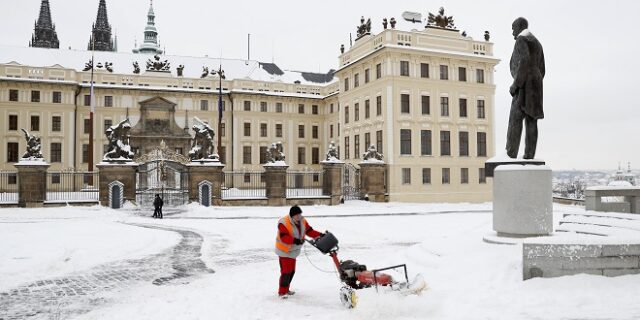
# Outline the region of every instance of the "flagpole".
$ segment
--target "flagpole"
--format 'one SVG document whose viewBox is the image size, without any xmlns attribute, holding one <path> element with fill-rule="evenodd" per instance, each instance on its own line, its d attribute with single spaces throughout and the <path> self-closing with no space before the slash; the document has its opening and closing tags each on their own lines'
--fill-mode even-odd
<svg viewBox="0 0 640 320">
<path fill-rule="evenodd" d="M 221 149 L 221 136 L 222 136 L 221 132 L 222 124 L 221 126 L 223 110 L 222 105 L 223 100 L 222 97 L 222 80 L 225 76 L 224 77 L 224 72 L 221 67 L 221 60 L 218 72 L 219 78 L 219 83 L 218 116 L 218 130 L 217 152 L 220 160 L 222 157 L 221 153 L 220 155 Z"/>
<path fill-rule="evenodd" d="M 89 135 L 88 158 L 88 172 L 93 172 L 94 160 L 93 154 L 94 126 L 93 127 L 94 121 L 95 102 L 94 89 L 94 77 L 95 55 L 94 57 L 95 49 L 95 40 L 92 35 L 92 49 L 91 70 L 90 93 L 90 115 L 89 120 L 90 124 Z M 94 185 L 92 179 L 90 179 L 90 185 Z"/>
</svg>

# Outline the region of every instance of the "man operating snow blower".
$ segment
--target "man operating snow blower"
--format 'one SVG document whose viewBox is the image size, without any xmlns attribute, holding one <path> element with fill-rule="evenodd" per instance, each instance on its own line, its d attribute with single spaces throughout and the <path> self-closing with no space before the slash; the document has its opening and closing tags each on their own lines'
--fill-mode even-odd
<svg viewBox="0 0 640 320">
<path fill-rule="evenodd" d="M 310 226 L 302 215 L 302 210 L 299 206 L 295 205 L 290 208 L 289 214 L 280 219 L 278 223 L 278 230 L 275 247 L 275 251 L 279 258 L 280 269 L 281 273 L 279 281 L 279 288 L 278 293 L 279 297 L 285 299 L 289 296 L 296 293 L 289 290 L 290 285 L 295 272 L 296 259 L 300 252 L 301 248 L 304 243 L 305 235 L 313 238 L 317 238 L 323 235 L 323 233 L 316 231 Z"/>
</svg>

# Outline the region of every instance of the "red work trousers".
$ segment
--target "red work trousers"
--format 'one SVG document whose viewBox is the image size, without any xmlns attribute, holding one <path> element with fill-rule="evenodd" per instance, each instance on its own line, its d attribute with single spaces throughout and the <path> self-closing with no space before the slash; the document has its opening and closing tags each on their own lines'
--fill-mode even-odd
<svg viewBox="0 0 640 320">
<path fill-rule="evenodd" d="M 289 290 L 290 284 L 292 280 L 295 273 L 296 260 L 295 258 L 279 257 L 279 262 L 281 274 L 279 282 L 279 287 L 278 294 L 281 295 L 286 294 Z"/>
</svg>

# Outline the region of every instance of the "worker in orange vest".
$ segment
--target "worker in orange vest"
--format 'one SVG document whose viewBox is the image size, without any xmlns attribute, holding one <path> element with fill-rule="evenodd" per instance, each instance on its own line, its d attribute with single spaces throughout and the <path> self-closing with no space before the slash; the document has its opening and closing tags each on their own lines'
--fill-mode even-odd
<svg viewBox="0 0 640 320">
<path fill-rule="evenodd" d="M 279 261 L 281 274 L 279 282 L 279 288 L 278 293 L 279 297 L 285 299 L 289 296 L 296 293 L 293 291 L 289 290 L 290 284 L 295 272 L 296 258 L 300 253 L 301 248 L 304 243 L 305 236 L 316 238 L 322 236 L 323 233 L 316 231 L 310 226 L 302 215 L 302 210 L 299 206 L 295 205 L 290 208 L 289 214 L 280 219 L 278 223 L 278 231 L 276 239 L 275 251 L 279 257 Z"/>
</svg>

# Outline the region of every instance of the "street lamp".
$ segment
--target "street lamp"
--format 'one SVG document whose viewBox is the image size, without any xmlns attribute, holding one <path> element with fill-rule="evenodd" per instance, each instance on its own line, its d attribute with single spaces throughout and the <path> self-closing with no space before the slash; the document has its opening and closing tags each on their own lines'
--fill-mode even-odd
<svg viewBox="0 0 640 320">
<path fill-rule="evenodd" d="M 223 100 L 222 99 L 222 80 L 226 78 L 223 70 L 220 65 L 219 69 L 217 70 L 213 70 L 210 75 L 218 75 L 219 77 L 219 85 L 218 114 L 218 132 L 217 151 L 219 159 L 220 159 L 221 141 L 221 125 L 223 108 L 222 107 Z"/>
</svg>

